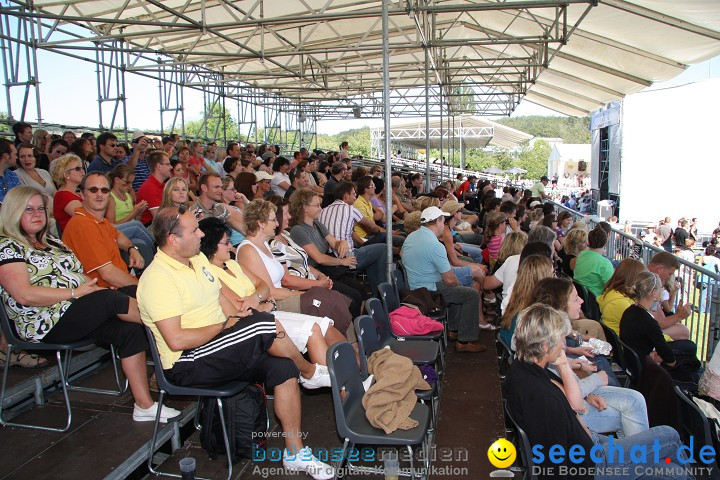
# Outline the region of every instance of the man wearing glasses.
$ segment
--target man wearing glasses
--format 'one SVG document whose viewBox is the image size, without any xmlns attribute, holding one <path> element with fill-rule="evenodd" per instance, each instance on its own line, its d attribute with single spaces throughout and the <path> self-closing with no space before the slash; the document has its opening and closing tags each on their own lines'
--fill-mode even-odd
<svg viewBox="0 0 720 480">
<path fill-rule="evenodd" d="M 78 208 L 64 230 L 62 240 L 75 254 L 81 262 L 85 273 L 90 277 L 97 280 L 97 285 L 104 288 L 123 289 L 123 287 L 136 286 L 138 282 L 137 278 L 129 273 L 128 267 L 142 269 L 145 262 L 139 250 L 124 234 L 116 229 L 105 217 L 110 191 L 107 177 L 99 172 L 89 172 L 83 179 L 80 185 L 80 194 L 83 200 L 82 207 Z M 120 250 L 128 253 L 129 261 L 127 266 L 121 255 Z M 134 297 L 135 288 L 131 288 L 123 292 Z"/>
<path fill-rule="evenodd" d="M 123 162 L 115 158 L 117 151 L 117 137 L 113 134 L 109 132 L 103 132 L 97 139 L 97 145 L 99 152 L 95 159 L 88 165 L 88 173 L 95 171 L 103 173 L 108 173 L 116 166 Z"/>
</svg>

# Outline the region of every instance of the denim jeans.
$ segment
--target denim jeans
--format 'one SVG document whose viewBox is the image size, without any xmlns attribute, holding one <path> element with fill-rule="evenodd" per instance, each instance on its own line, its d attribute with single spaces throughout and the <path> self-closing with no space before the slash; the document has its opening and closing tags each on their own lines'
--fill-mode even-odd
<svg viewBox="0 0 720 480">
<path fill-rule="evenodd" d="M 466 255 L 473 259 L 476 263 L 481 263 L 484 261 L 482 253 L 482 248 L 476 245 L 465 243 L 459 243 L 459 244 Z"/>
<path fill-rule="evenodd" d="M 643 478 L 650 480 L 676 479 L 681 480 L 694 478 L 687 474 L 682 466 L 675 462 L 678 455 L 687 460 L 686 449 L 677 452 L 682 443 L 678 434 L 672 427 L 664 426 L 657 426 L 636 435 L 620 438 L 612 438 L 592 433 L 593 442 L 603 447 L 602 457 L 603 461 L 597 464 L 598 469 L 613 468 L 626 468 L 627 472 L 619 475 L 616 469 L 608 473 L 597 471 L 594 478 L 598 480 L 631 480 Z M 633 462 L 630 453 L 631 449 L 636 446 L 645 447 L 647 454 L 647 462 L 643 464 Z M 660 447 L 658 457 L 659 462 L 655 463 L 655 453 L 653 449 L 656 440 Z M 624 454 L 621 460 L 616 446 L 622 447 Z M 666 457 L 672 459 L 670 463 L 665 462 Z M 612 441 L 612 450 L 609 442 Z M 612 461 L 609 459 L 612 453 Z"/>
<path fill-rule="evenodd" d="M 154 237 L 142 223 L 136 220 L 133 220 L 122 224 L 115 225 L 115 227 L 118 231 L 123 233 L 131 242 L 137 246 L 145 262 L 146 268 L 154 258 L 155 250 L 155 246 Z"/>
<path fill-rule="evenodd" d="M 372 297 L 378 295 L 378 285 L 383 282 L 387 281 L 386 274 L 387 267 L 386 254 L 386 247 L 384 243 L 379 243 L 375 244 L 366 244 L 361 247 L 353 250 L 357 261 L 357 270 L 365 270 L 370 284 L 371 292 Z"/>
<path fill-rule="evenodd" d="M 626 437 L 641 433 L 649 429 L 646 403 L 642 394 L 637 391 L 625 388 L 606 386 L 601 386 L 595 389 L 592 393 L 606 399 L 607 409 L 600 411 L 585 401 L 587 413 L 580 415 L 590 430 L 599 433 L 617 432 L 618 437 Z"/>
<path fill-rule="evenodd" d="M 714 292 L 717 286 L 714 279 L 708 279 L 708 281 L 700 283 L 699 309 L 699 313 L 703 313 L 710 312 L 711 308 L 711 304 Z"/>
<path fill-rule="evenodd" d="M 473 280 L 472 267 L 468 266 L 462 266 L 458 267 L 451 267 L 461 285 L 467 287 L 472 287 Z"/>
</svg>

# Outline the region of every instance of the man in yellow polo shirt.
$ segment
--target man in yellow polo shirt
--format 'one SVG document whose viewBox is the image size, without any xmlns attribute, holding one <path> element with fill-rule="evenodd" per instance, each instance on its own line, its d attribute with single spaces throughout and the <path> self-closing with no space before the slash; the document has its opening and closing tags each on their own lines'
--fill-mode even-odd
<svg viewBox="0 0 720 480">
<path fill-rule="evenodd" d="M 137 297 L 142 320 L 154 333 L 163 368 L 171 382 L 184 386 L 213 386 L 235 381 L 262 382 L 268 388 L 273 388 L 275 413 L 282 428 L 286 447 L 282 464 L 290 470 L 304 471 L 316 479 L 329 479 L 334 477 L 334 469 L 316 459 L 309 448 L 303 446 L 301 428 L 301 407 L 297 373 L 305 375 L 303 385 L 310 389 L 324 386 L 322 380 L 327 371 L 313 365 L 310 372 L 299 371 L 297 364 L 308 364 L 287 335 L 276 338 L 276 322 L 271 314 L 254 310 L 258 303 L 271 300 L 259 297 L 238 302 L 221 294 L 221 281 L 213 275 L 208 260 L 199 250 L 203 234 L 194 215 L 183 208 L 165 208 L 154 217 L 153 230 L 158 247 L 155 259 L 141 277 L 137 292 Z"/>
</svg>

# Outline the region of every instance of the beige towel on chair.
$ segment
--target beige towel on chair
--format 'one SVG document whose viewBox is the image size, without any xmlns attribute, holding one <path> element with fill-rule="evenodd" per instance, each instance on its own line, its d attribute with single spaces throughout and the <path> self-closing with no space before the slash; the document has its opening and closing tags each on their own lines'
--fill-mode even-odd
<svg viewBox="0 0 720 480">
<path fill-rule="evenodd" d="M 366 410 L 366 416 L 371 425 L 377 428 L 382 428 L 388 435 L 397 429 L 408 430 L 417 426 L 419 422 L 409 417 L 417 401 L 415 390 L 429 390 L 433 388 L 424 380 L 418 367 L 412 364 L 411 359 L 393 353 L 389 348 L 384 348 L 373 353 L 368 359 L 368 373 L 375 376 L 376 381 L 367 391 L 362 399 L 362 403 Z"/>
</svg>

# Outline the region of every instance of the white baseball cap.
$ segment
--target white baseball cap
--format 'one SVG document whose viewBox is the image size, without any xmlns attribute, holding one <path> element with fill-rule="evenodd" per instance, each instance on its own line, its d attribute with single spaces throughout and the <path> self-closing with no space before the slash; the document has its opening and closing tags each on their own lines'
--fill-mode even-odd
<svg viewBox="0 0 720 480">
<path fill-rule="evenodd" d="M 453 216 L 450 213 L 444 212 L 439 208 L 435 206 L 432 206 L 427 208 L 422 211 L 420 219 L 421 223 L 427 223 L 436 219 L 442 216 L 447 217 Z"/>
</svg>

